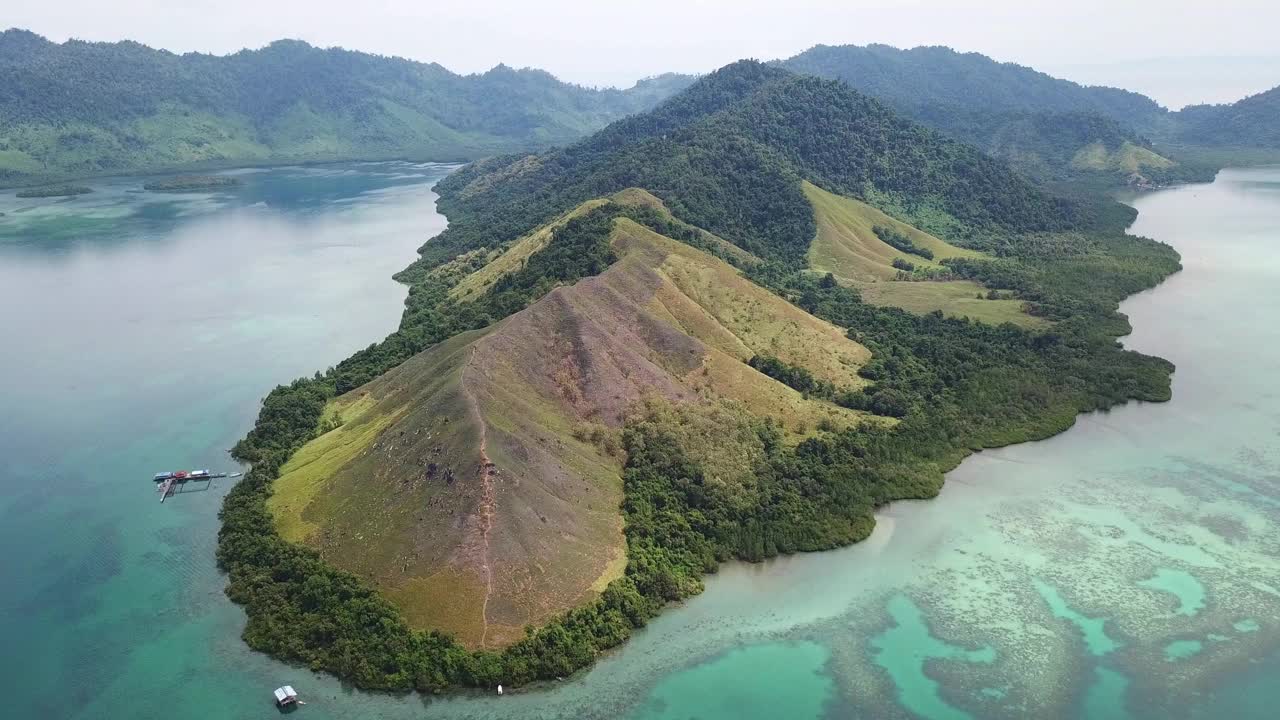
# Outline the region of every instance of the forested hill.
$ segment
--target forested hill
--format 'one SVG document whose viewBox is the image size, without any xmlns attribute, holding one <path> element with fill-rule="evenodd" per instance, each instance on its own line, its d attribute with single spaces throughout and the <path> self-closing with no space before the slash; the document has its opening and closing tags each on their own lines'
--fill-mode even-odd
<svg viewBox="0 0 1280 720">
<path fill-rule="evenodd" d="M 1002 63 L 977 53 L 960 53 L 945 47 L 895 48 L 883 45 L 851 46 L 817 46 L 778 64 L 794 71 L 841 80 L 931 127 L 976 146 L 1037 180 L 1074 182 L 1096 180 L 1139 184 L 1209 179 L 1220 162 L 1271 162 L 1280 148 L 1280 88 L 1225 105 L 1195 106 L 1173 113 L 1140 93 L 1109 87 L 1085 86 L 1012 63 Z M 1238 151 L 1228 155 L 1212 152 L 1226 149 Z"/>
<path fill-rule="evenodd" d="M 1194 106 L 1185 108 L 1178 114 L 1180 121 L 1176 129 L 1176 140 L 1187 144 L 1215 147 L 1227 146 L 1264 148 L 1280 151 L 1280 86 L 1231 104 Z"/>
<path fill-rule="evenodd" d="M 882 45 L 865 46 L 818 46 L 779 64 L 795 71 L 840 80 L 883 101 L 916 120 L 1000 158 L 1024 174 L 1041 181 L 1143 184 L 1208 177 L 1212 174 L 1184 167 L 1157 151 L 1143 134 L 1146 130 L 1171 123 L 1170 114 L 1151 99 L 1134 92 L 1106 87 L 1087 87 L 1016 64 L 1001 63 L 978 53 L 959 53 L 946 47 L 921 47 L 905 50 Z"/>
<path fill-rule="evenodd" d="M 1106 116 L 1135 127 L 1143 127 L 1167 111 L 1152 99 L 1138 93 L 1114 88 L 1085 86 L 1012 63 L 1002 63 L 977 53 L 961 53 L 946 47 L 922 47 L 903 49 L 882 45 L 854 46 L 833 46 L 819 45 L 781 63 L 792 70 L 846 81 L 852 86 L 913 115 L 931 106 L 943 106 L 994 113 L 1091 112 Z"/>
<path fill-rule="evenodd" d="M 928 229 L 961 244 L 989 247 L 1016 233 L 1053 230 L 1104 221 L 1094 211 L 1047 195 L 994 159 L 902 117 L 878 101 L 837 83 L 745 60 L 719 70 L 647 114 L 625 119 L 577 144 L 538 156 L 497 158 L 468 167 L 441 182 L 442 207 L 452 218 L 446 240 L 474 242 L 471 233 L 500 231 L 511 238 L 586 200 L 636 185 L 663 197 L 678 216 L 736 241 L 746 249 L 766 258 L 797 262 L 814 234 L 814 219 L 798 182 L 803 178 L 846 195 L 873 200 L 881 206 L 895 208 Z"/>
<path fill-rule="evenodd" d="M 436 160 L 469 159 L 499 152 L 543 148 L 572 141 L 616 119 L 646 109 L 687 85 L 690 78 L 670 74 L 644 81 L 627 90 L 595 90 L 567 84 L 542 71 L 514 69 L 500 65 L 484 74 L 461 76 L 437 65 L 343 50 L 317 48 L 300 41 L 278 41 L 266 47 L 223 56 L 196 54 L 177 55 L 134 43 L 51 42 L 26 30 L 0 32 L 0 183 L 13 184 L 40 178 L 240 162 L 313 161 L 399 157 Z"/>
</svg>

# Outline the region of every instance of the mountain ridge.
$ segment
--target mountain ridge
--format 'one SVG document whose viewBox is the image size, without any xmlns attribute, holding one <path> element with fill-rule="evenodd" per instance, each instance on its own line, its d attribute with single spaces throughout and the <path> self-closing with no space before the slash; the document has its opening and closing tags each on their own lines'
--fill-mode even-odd
<svg viewBox="0 0 1280 720">
<path fill-rule="evenodd" d="M 961 141 L 967 142 L 1006 162 L 1025 175 L 1063 190 L 1077 184 L 1150 185 L 1209 179 L 1215 170 L 1201 162 L 1180 163 L 1155 146 L 1147 136 L 1177 123 L 1178 116 L 1140 93 L 1103 86 L 1086 86 L 1013 63 L 1000 62 L 979 53 L 961 53 L 946 47 L 930 46 L 900 49 L 884 45 L 819 46 L 775 63 L 796 71 L 843 81 L 882 100 L 912 118 Z M 1071 162 L 1082 150 L 1100 144 L 1107 153 L 1125 161 L 1084 166 Z"/>
<path fill-rule="evenodd" d="M 481 74 L 457 75 L 437 65 L 334 48 L 318 48 L 297 40 L 277 41 L 262 48 L 218 56 L 195 53 L 179 55 L 133 43 L 52 42 L 27 31 L 8 30 L 0 34 L 0 183 L 30 183 L 53 178 L 221 165 L 387 159 L 459 160 L 500 152 L 543 148 L 573 140 L 618 118 L 647 108 L 688 82 L 683 76 L 667 75 L 644 80 L 627 90 L 595 90 L 561 82 L 545 71 L 497 66 Z"/>
<path fill-rule="evenodd" d="M 743 61 L 701 78 L 693 87 L 645 115 L 624 119 L 588 139 L 535 158 L 513 156 L 492 159 L 463 169 L 440 182 L 443 210 L 458 219 L 436 248 L 470 234 L 472 222 L 512 226 L 511 234 L 521 233 L 584 200 L 637 185 L 665 199 L 674 214 L 724 237 L 733 237 L 747 250 L 762 257 L 795 258 L 805 252 L 814 224 L 786 155 L 805 158 L 806 173 L 855 195 L 874 191 L 911 199 L 917 213 L 934 213 L 925 224 L 954 225 L 957 217 L 998 232 L 1066 226 L 1087 214 L 1082 204 L 1050 196 L 978 151 L 904 119 L 873 98 L 850 90 L 842 83 L 798 75 L 760 63 Z M 727 155 L 736 168 L 708 165 L 697 189 L 683 186 L 686 167 L 701 172 L 703 157 Z M 848 145 L 816 152 L 797 128 L 811 130 L 814 143 L 820 144 L 824 127 L 850 138 Z M 494 197 L 506 194 L 526 197 L 516 212 L 489 213 Z M 547 183 L 571 171 L 575 176 L 553 197 Z M 786 139 L 772 131 L 788 122 Z M 726 102 L 733 102 L 733 113 L 721 113 Z M 623 175 L 612 169 L 621 166 L 634 169 Z M 732 143 L 732 153 L 723 153 L 723 143 Z M 473 192 L 480 182 L 487 183 L 483 192 Z M 473 220 L 470 208 L 481 210 Z M 732 216 L 723 209 L 739 208 Z"/>
<path fill-rule="evenodd" d="M 978 102 L 989 109 L 1016 111 L 1096 112 L 1126 122 L 1140 125 L 1167 111 L 1155 101 L 1137 92 L 1106 86 L 1088 86 L 1052 76 L 1024 65 L 997 61 L 978 52 L 960 52 L 944 46 L 920 46 L 904 49 L 878 44 L 864 46 L 850 45 L 835 46 L 819 45 L 778 63 L 797 71 L 824 76 L 836 75 L 858 89 L 904 110 L 916 105 L 968 106 Z"/>
<path fill-rule="evenodd" d="M 1280 149 L 1280 103 L 1280 86 L 1228 104 L 1189 106 L 1178 113 L 1187 118 L 1186 124 L 1175 132 L 1179 141 L 1214 146 L 1231 145 L 1237 143 L 1263 148 Z M 1225 137 L 1234 138 L 1234 143 L 1224 142 Z"/>
<path fill-rule="evenodd" d="M 459 76 L 440 65 L 288 40 L 224 55 L 157 51 L 136 42 L 96 43 L 72 40 L 56 44 L 28 31 L 12 29 L 0 33 L 0 185 L 27 185 L 79 177 L 265 164 L 392 159 L 448 161 L 539 150 L 572 142 L 623 117 L 651 108 L 696 79 L 673 72 L 641 80 L 629 89 L 592 89 L 561 82 L 545 71 L 499 64 L 484 72 Z M 1226 106 L 1188 108 L 1174 114 L 1140 93 L 1055 78 L 1028 67 L 936 46 L 899 49 L 884 45 L 818 46 L 773 65 L 846 82 L 910 117 L 1002 160 L 1032 179 L 1063 191 L 1082 184 L 1147 186 L 1208 179 L 1223 162 L 1267 161 L 1280 151 L 1279 122 L 1252 97 Z M 1113 161 L 1082 166 L 1071 161 L 1083 149 L 1099 143 Z"/>
</svg>

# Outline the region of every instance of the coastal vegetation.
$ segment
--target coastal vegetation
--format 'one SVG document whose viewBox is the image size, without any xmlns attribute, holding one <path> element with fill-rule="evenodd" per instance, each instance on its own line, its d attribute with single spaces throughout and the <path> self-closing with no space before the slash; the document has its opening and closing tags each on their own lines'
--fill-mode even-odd
<svg viewBox="0 0 1280 720">
<path fill-rule="evenodd" d="M 238 178 L 225 176 L 212 176 L 184 175 L 154 181 L 144 184 L 144 189 L 151 192 L 172 193 L 186 193 L 228 189 L 241 186 L 243 182 Z"/>
<path fill-rule="evenodd" d="M 86 186 L 74 185 L 59 185 L 55 186 L 49 186 L 23 189 L 16 192 L 16 197 L 21 198 L 34 198 L 65 197 L 91 193 L 92 189 Z"/>
<path fill-rule="evenodd" d="M 946 471 L 976 449 L 1046 437 L 1070 426 L 1077 414 L 1134 399 L 1168 399 L 1170 364 L 1123 349 L 1114 340 L 1128 329 L 1116 303 L 1178 269 L 1178 257 L 1168 246 L 1123 234 L 1132 211 L 1107 202 L 1055 198 L 974 149 L 939 136 L 842 85 L 743 61 L 711 74 L 651 112 L 628 118 L 560 151 L 483 160 L 458 171 L 437 186 L 450 227 L 422 248 L 418 261 L 397 276 L 411 288 L 399 330 L 334 367 L 272 390 L 236 455 L 254 466 L 224 501 L 217 559 L 229 576 L 228 594 L 248 612 L 245 640 L 253 647 L 367 687 L 432 692 L 458 686 L 514 685 L 568 676 L 624 640 L 673 601 L 694 594 L 722 561 L 838 547 L 868 535 L 876 507 L 897 499 L 933 497 Z M 876 275 L 899 257 L 959 277 L 973 303 L 982 291 L 1012 298 L 1036 321 L 1022 327 L 866 302 L 863 287 L 953 285 L 880 278 L 863 286 L 813 262 L 816 245 L 886 248 L 871 260 L 852 251 L 848 265 Z M 933 260 L 897 249 L 878 236 L 877 225 L 932 251 Z"/>
</svg>

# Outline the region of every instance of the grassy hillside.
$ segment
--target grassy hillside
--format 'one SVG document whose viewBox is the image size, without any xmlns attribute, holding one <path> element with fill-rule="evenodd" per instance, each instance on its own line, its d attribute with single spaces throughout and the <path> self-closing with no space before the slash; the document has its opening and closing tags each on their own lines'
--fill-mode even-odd
<svg viewBox="0 0 1280 720">
<path fill-rule="evenodd" d="M 1023 301 L 1009 297 L 989 298 L 982 285 L 968 280 L 946 279 L 949 275 L 943 261 L 953 258 L 981 259 L 990 257 L 981 253 L 956 247 L 893 218 L 863 202 L 835 195 L 806 182 L 803 189 L 813 206 L 818 229 L 808 255 L 809 266 L 817 273 L 831 273 L 837 280 L 857 289 L 864 300 L 873 304 L 898 307 L 919 314 L 940 311 L 951 317 L 961 317 L 994 324 L 1010 322 L 1026 327 L 1042 326 L 1044 320 L 1023 313 Z M 887 227 L 899 232 L 916 246 L 929 250 L 930 258 L 899 250 L 879 238 L 874 229 Z M 894 260 L 914 266 L 915 270 L 908 272 L 893 265 Z"/>
<path fill-rule="evenodd" d="M 461 300 L 484 293 L 500 278 L 522 268 L 530 257 L 545 248 L 550 241 L 554 230 L 560 227 L 573 218 L 578 217 L 606 203 L 604 198 L 585 202 L 554 221 L 517 240 L 503 252 L 484 258 L 482 266 L 464 277 L 449 290 L 449 298 L 456 300 Z"/>
<path fill-rule="evenodd" d="M 1118 148 L 1110 149 L 1102 142 L 1094 142 L 1080 148 L 1072 158 L 1071 165 L 1077 168 L 1104 171 L 1112 171 L 1131 174 L 1140 173 L 1149 169 L 1164 169 L 1175 165 L 1172 161 L 1157 154 L 1148 148 L 1139 146 L 1125 140 Z"/>
<path fill-rule="evenodd" d="M 764 352 L 851 389 L 866 385 L 856 374 L 871 354 L 840 331 L 747 280 L 722 260 L 619 216 L 608 239 L 619 258 L 604 274 L 558 289 L 479 335 L 465 333 L 421 353 L 375 381 L 332 401 L 321 426 L 337 425 L 305 445 L 284 465 L 268 505 L 282 538 L 314 547 L 324 559 L 371 582 L 401 610 L 410 626 L 448 631 L 469 648 L 502 647 L 521 639 L 525 625 L 536 626 L 595 597 L 621 574 L 626 561 L 622 530 L 622 456 L 620 431 L 629 410 L 644 400 L 704 404 L 726 400 L 759 417 L 773 418 L 793 444 L 823 427 L 857 427 L 868 416 L 803 394 L 751 368 L 746 361 Z M 518 268 L 511 256 L 530 257 L 552 241 L 554 230 L 605 205 L 597 199 L 520 241 L 507 253 L 457 283 L 483 291 Z M 540 236 L 543 247 L 528 251 L 529 241 Z"/>
<path fill-rule="evenodd" d="M 264 48 L 223 56 L 168 53 L 133 43 L 52 42 L 23 30 L 0 32 L 0 184 L 30 183 L 46 178 L 231 164 L 393 158 L 444 160 L 474 158 L 498 152 L 533 149 L 572 141 L 622 116 L 646 109 L 688 84 L 688 77 L 669 75 L 645 81 L 628 90 L 593 90 L 562 83 L 545 72 L 497 67 L 481 75 L 459 76 L 440 66 L 337 49 L 320 49 L 298 41 L 278 41 Z"/>
<path fill-rule="evenodd" d="M 458 171 L 438 187 L 450 224 L 399 277 L 411 287 L 399 330 L 327 371 L 276 389 L 267 396 L 254 429 L 234 450 L 254 468 L 226 497 L 218 554 L 233 599 L 246 607 L 249 645 L 367 687 L 431 691 L 456 686 L 516 685 L 570 675 L 627 638 L 670 603 L 694 594 L 720 562 L 832 548 L 862 539 L 873 529 L 875 507 L 897 499 L 933 497 L 946 471 L 975 449 L 1045 437 L 1070 426 L 1077 414 L 1134 399 L 1168 399 L 1170 364 L 1122 349 L 1114 339 L 1128 329 L 1116 303 L 1177 269 L 1177 256 L 1169 247 L 1123 234 L 1132 212 L 1114 204 L 1063 200 L 1040 190 L 1000 163 L 909 121 L 846 86 L 743 61 L 711 74 L 662 105 L 558 151 L 485 160 Z M 1044 323 L 1028 329 L 882 305 L 810 265 L 810 250 L 823 225 L 852 268 L 874 273 L 890 258 L 862 231 L 869 221 L 875 238 L 955 277 L 1015 299 Z"/>
<path fill-rule="evenodd" d="M 813 269 L 820 272 L 832 272 L 844 279 L 871 282 L 894 279 L 900 271 L 892 266 L 893 259 L 906 260 L 922 268 L 941 269 L 941 260 L 954 257 L 975 258 L 985 257 L 982 253 L 957 247 L 896 219 L 865 203 L 828 192 L 806 181 L 802 186 L 806 196 L 814 208 L 818 232 L 809 250 L 808 262 Z M 888 244 L 873 231 L 877 227 L 887 227 L 902 233 L 916 246 L 928 250 L 929 257 L 902 251 Z"/>
</svg>

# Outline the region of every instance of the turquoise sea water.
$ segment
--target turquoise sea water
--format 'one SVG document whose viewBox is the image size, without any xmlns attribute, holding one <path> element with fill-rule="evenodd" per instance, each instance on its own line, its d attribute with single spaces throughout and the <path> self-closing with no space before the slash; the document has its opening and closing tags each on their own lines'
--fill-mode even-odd
<svg viewBox="0 0 1280 720">
<path fill-rule="evenodd" d="M 172 716 L 178 699 L 184 716 L 250 717 L 262 679 L 282 676 L 275 664 L 242 648 L 238 636 L 243 614 L 226 600 L 213 561 L 218 507 L 231 479 L 191 487 L 161 505 L 149 477 L 159 470 L 187 468 L 238 471 L 225 452 L 251 425 L 260 399 L 271 386 L 337 361 L 395 328 L 406 291 L 389 277 L 413 258 L 416 247 L 444 227 L 430 188 L 449 168 L 437 165 L 379 164 L 239 171 L 244 187 L 226 193 L 167 195 L 140 192 L 144 177 L 91 181 L 95 193 L 71 199 L 19 200 L 12 191 L 0 194 L 0 474 L 0 704 L 0 716 L 19 718 L 112 718 Z"/>
<path fill-rule="evenodd" d="M 372 166 L 260 172 L 239 196 L 186 199 L 164 209 L 120 190 L 39 210 L 56 217 L 13 225 L 15 200 L 0 198 L 0 334 L 7 348 L 0 360 L 0 584 L 0 695 L 20 717 L 270 717 L 269 689 L 289 681 L 310 701 L 298 717 L 653 718 L 1270 718 L 1280 701 L 1280 334 L 1280 170 L 1227 171 L 1214 183 L 1138 196 L 1136 232 L 1171 243 L 1183 254 L 1185 271 L 1123 305 L 1135 328 L 1125 345 L 1172 359 L 1178 366 L 1170 404 L 1134 404 L 1081 418 L 1074 429 L 1047 441 L 981 453 L 954 470 L 938 500 L 886 507 L 870 540 L 842 550 L 724 568 L 698 597 L 674 609 L 581 677 L 500 697 L 470 695 L 445 699 L 365 694 L 246 650 L 237 637 L 243 614 L 223 597 L 212 557 L 221 485 L 157 504 L 148 474 L 174 466 L 229 468 L 223 452 L 251 423 L 256 401 L 270 385 L 340 358 L 393 327 L 404 291 L 387 279 L 443 221 L 430 211 L 433 167 Z"/>
</svg>

